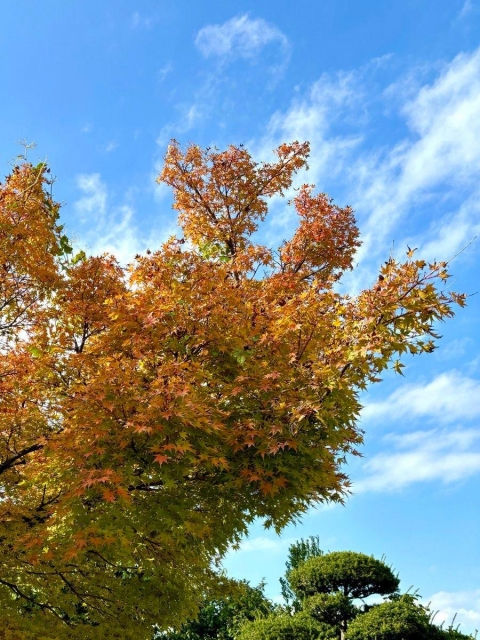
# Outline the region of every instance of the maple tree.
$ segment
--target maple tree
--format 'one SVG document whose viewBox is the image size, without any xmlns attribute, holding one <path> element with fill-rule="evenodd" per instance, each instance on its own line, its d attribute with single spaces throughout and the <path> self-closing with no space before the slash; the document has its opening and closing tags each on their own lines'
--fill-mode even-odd
<svg viewBox="0 0 480 640">
<path fill-rule="evenodd" d="M 453 316 L 453 304 L 464 305 L 464 296 L 446 291 L 443 284 L 448 276 L 445 263 L 427 264 L 409 252 L 406 261 L 386 260 L 374 285 L 355 296 L 342 294 L 336 285 L 344 272 L 350 269 L 359 241 L 353 213 L 305 184 L 291 201 L 300 219 L 293 237 L 276 250 L 256 244 L 251 236 L 267 213 L 267 199 L 284 196 L 298 170 L 307 164 L 308 143 L 281 144 L 272 163 L 255 163 L 244 147 L 203 150 L 194 144 L 184 151 L 174 141 L 169 147 L 159 179 L 172 187 L 184 238 L 172 238 L 156 251 L 140 256 L 125 270 L 112 256 L 75 256 L 59 222 L 60 207 L 51 197 L 47 166 L 26 163 L 16 167 L 0 187 L 0 591 L 3 625 L 54 638 L 148 637 L 155 622 L 165 629 L 194 614 L 200 601 L 219 588 L 214 564 L 258 516 L 279 530 L 318 501 L 343 499 L 350 486 L 341 464 L 363 441 L 356 422 L 360 409 L 358 395 L 391 364 L 401 372 L 398 356 L 432 351 L 435 321 Z"/>
</svg>

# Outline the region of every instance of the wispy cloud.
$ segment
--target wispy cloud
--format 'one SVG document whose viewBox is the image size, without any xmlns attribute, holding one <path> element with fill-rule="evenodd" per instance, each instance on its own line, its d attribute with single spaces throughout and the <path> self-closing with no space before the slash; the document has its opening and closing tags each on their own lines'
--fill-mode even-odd
<svg viewBox="0 0 480 640">
<path fill-rule="evenodd" d="M 460 630 L 464 633 L 473 633 L 480 628 L 480 589 L 452 592 L 440 591 L 434 594 L 424 602 L 430 603 L 431 610 L 437 612 L 434 619 L 436 624 L 444 623 L 444 628 L 448 628 L 454 619 L 454 627 L 460 624 Z"/>
<path fill-rule="evenodd" d="M 130 22 L 131 28 L 136 29 L 142 28 L 151 29 L 154 21 L 151 17 L 147 17 L 143 16 L 140 12 L 136 11 L 131 17 Z"/>
<path fill-rule="evenodd" d="M 295 540 L 294 538 L 274 538 L 276 539 L 261 536 L 246 540 L 241 543 L 237 553 L 244 552 L 259 552 L 280 553 L 284 553 L 285 551 Z"/>
<path fill-rule="evenodd" d="M 480 235 L 480 189 L 476 189 L 460 206 L 457 211 L 446 214 L 438 220 L 433 221 L 426 233 L 410 239 L 410 243 L 419 247 L 419 251 L 423 258 L 429 260 L 450 259 L 467 247 L 469 243 Z"/>
<path fill-rule="evenodd" d="M 463 19 L 467 17 L 474 9 L 474 7 L 473 0 L 465 0 L 461 9 L 458 15 L 459 19 Z"/>
<path fill-rule="evenodd" d="M 74 209 L 80 216 L 81 219 L 84 223 L 91 215 L 96 216 L 104 217 L 106 209 L 107 195 L 106 185 L 102 182 L 100 174 L 96 173 L 92 174 L 82 174 L 76 177 L 77 186 L 84 195 L 74 203 Z"/>
<path fill-rule="evenodd" d="M 104 150 L 106 153 L 110 153 L 117 149 L 118 147 L 119 146 L 117 141 L 113 140 L 112 140 L 105 145 Z"/>
<path fill-rule="evenodd" d="M 447 343 L 443 345 L 441 350 L 437 356 L 441 360 L 448 360 L 454 358 L 458 358 L 465 355 L 469 351 L 471 351 L 475 344 L 473 338 L 468 336 L 460 338 L 456 338 Z"/>
<path fill-rule="evenodd" d="M 478 116 L 480 105 L 480 49 L 471 54 L 460 54 L 451 63 L 446 66 L 438 78 L 432 83 L 423 87 L 415 98 L 405 105 L 403 111 L 412 132 L 419 137 L 405 157 L 402 179 L 404 183 L 411 183 L 413 190 L 437 184 L 447 178 L 459 183 L 472 181 L 478 173 L 480 166 L 480 151 L 475 143 L 475 138 L 480 132 L 480 122 Z"/>
<path fill-rule="evenodd" d="M 77 187 L 83 195 L 74 203 L 73 207 L 82 228 L 82 236 L 85 240 L 87 253 L 95 255 L 106 252 L 115 255 L 121 264 L 125 265 L 133 260 L 134 256 L 150 247 L 158 247 L 174 230 L 173 224 L 161 230 L 155 228 L 146 236 L 140 232 L 135 222 L 135 210 L 127 193 L 124 203 L 118 204 L 111 204 L 111 197 L 106 186 L 99 173 L 78 175 L 77 180 Z"/>
<path fill-rule="evenodd" d="M 406 384 L 399 387 L 389 396 L 381 402 L 368 403 L 361 412 L 362 422 L 397 421 L 410 420 L 418 418 L 427 419 L 446 424 L 451 424 L 457 421 L 471 420 L 480 416 L 480 381 L 463 375 L 454 370 L 442 373 L 432 380 L 423 384 Z"/>
<path fill-rule="evenodd" d="M 162 127 L 158 136 L 155 142 L 162 148 L 166 146 L 173 136 L 174 137 L 186 133 L 194 128 L 202 118 L 202 112 L 198 104 L 194 103 L 187 106 L 178 107 L 181 114 L 177 120 Z"/>
<path fill-rule="evenodd" d="M 168 62 L 159 69 L 157 73 L 157 79 L 159 83 L 162 83 L 165 79 L 173 70 L 173 66 L 171 62 Z"/>
<path fill-rule="evenodd" d="M 226 87 L 231 88 L 232 79 L 223 67 L 227 64 L 238 59 L 262 64 L 262 90 L 268 90 L 278 79 L 285 68 L 290 56 L 290 44 L 287 37 L 275 26 L 260 18 L 253 18 L 245 14 L 234 17 L 222 24 L 211 24 L 200 29 L 194 41 L 198 49 L 205 58 L 214 60 L 216 64 L 214 69 L 202 70 L 200 80 L 193 90 L 191 101 L 178 103 L 175 107 L 179 115 L 163 126 L 157 138 L 157 144 L 163 149 L 172 137 L 180 137 L 204 124 L 213 118 L 231 117 L 235 104 L 234 91 L 227 91 Z M 158 81 L 162 82 L 173 68 L 169 62 L 158 73 Z M 243 104 L 245 97 L 243 93 L 239 97 Z M 255 92 L 259 89 L 258 82 L 255 86 Z M 239 84 L 236 78 L 232 84 Z M 253 81 L 253 77 L 249 76 L 248 81 Z M 230 96 L 225 100 L 226 95 Z"/>
<path fill-rule="evenodd" d="M 290 56 L 290 44 L 287 37 L 275 26 L 261 18 L 250 18 L 248 14 L 244 14 L 235 17 L 222 24 L 211 24 L 200 29 L 194 43 L 205 58 L 214 57 L 227 61 L 237 58 L 251 60 L 257 57 L 266 46 L 275 43 L 280 47 L 284 56 Z"/>
<path fill-rule="evenodd" d="M 480 49 L 471 54 L 461 54 L 448 64 L 433 82 L 422 87 L 418 93 L 404 104 L 400 111 L 409 130 L 409 136 L 397 143 L 391 150 L 358 161 L 352 168 L 352 177 L 357 179 L 355 198 L 362 211 L 369 212 L 363 227 L 364 237 L 363 255 L 381 245 L 399 222 L 418 202 L 418 198 L 430 194 L 434 195 L 439 188 L 445 193 L 449 190 L 470 189 L 476 190 L 476 182 L 480 168 L 480 148 L 474 143 L 480 134 Z M 462 213 L 462 233 L 458 233 L 454 241 L 449 241 L 448 250 L 453 252 L 473 233 L 472 220 L 465 209 Z M 437 225 L 437 238 L 432 237 L 429 243 L 445 242 L 445 226 L 452 230 L 452 214 Z"/>
<path fill-rule="evenodd" d="M 299 90 L 288 108 L 272 115 L 267 127 L 267 134 L 259 143 L 259 148 L 269 149 L 286 140 L 311 140 L 312 152 L 308 182 L 314 182 L 322 189 L 337 176 L 342 176 L 342 197 L 355 208 L 362 233 L 363 244 L 358 254 L 358 261 L 373 263 L 395 237 L 397 246 L 407 246 L 410 220 L 415 219 L 417 228 L 422 227 L 423 243 L 427 257 L 448 258 L 460 249 L 480 230 L 480 217 L 478 178 L 480 167 L 480 148 L 475 142 L 480 136 L 480 48 L 470 54 L 462 53 L 450 62 L 443 65 L 432 80 L 425 82 L 426 68 L 419 68 L 417 76 L 411 71 L 383 91 L 375 71 L 391 64 L 388 56 L 351 71 L 324 75 L 306 90 Z M 375 125 L 377 119 L 392 116 L 392 109 L 403 125 L 403 134 L 388 144 L 379 143 Z M 433 216 L 423 214 L 425 202 L 436 203 L 451 198 L 452 210 Z M 420 244 L 421 238 L 413 238 Z"/>
<path fill-rule="evenodd" d="M 343 171 L 343 161 L 351 157 L 352 151 L 362 139 L 362 135 L 356 132 L 352 135 L 335 135 L 333 129 L 340 120 L 347 118 L 349 110 L 363 99 L 365 94 L 358 75 L 353 72 L 340 72 L 334 75 L 324 74 L 303 94 L 295 97 L 286 111 L 277 111 L 270 118 L 265 135 L 257 144 L 257 153 L 263 157 L 268 155 L 272 150 L 284 141 L 297 140 L 307 140 L 311 143 L 312 156 L 309 162 L 310 180 L 322 180 L 324 172 Z"/>
<path fill-rule="evenodd" d="M 480 472 L 480 429 L 459 429 L 452 431 L 434 429 L 429 431 L 418 431 L 399 436 L 391 434 L 385 438 L 389 445 L 393 445 L 393 449 L 373 456 L 363 465 L 363 474 L 354 486 L 355 493 L 372 492 L 390 492 L 402 489 L 409 485 L 420 482 L 433 481 L 448 484 L 460 481 Z"/>
<path fill-rule="evenodd" d="M 371 101 L 372 90 L 370 85 L 375 72 L 389 63 L 390 55 L 372 60 L 358 69 L 322 74 L 319 79 L 306 88 L 299 85 L 287 110 L 278 110 L 272 114 L 267 124 L 265 134 L 250 145 L 258 156 L 265 160 L 270 159 L 271 150 L 286 141 L 299 140 L 309 140 L 311 147 L 308 172 L 302 171 L 297 177 L 289 196 L 293 196 L 293 189 L 303 182 L 314 183 L 321 190 L 326 188 L 326 184 L 340 178 L 349 204 L 352 204 L 358 180 L 363 180 L 364 167 L 358 166 L 358 175 L 353 175 L 352 167 L 357 165 L 359 158 L 365 158 L 363 144 L 368 131 L 369 117 L 368 109 Z M 270 219 L 269 241 L 276 245 L 284 239 L 285 228 L 294 223 L 296 217 L 292 209 L 281 206 Z M 274 200 L 272 209 L 278 204 Z"/>
<path fill-rule="evenodd" d="M 438 429 L 427 431 L 416 431 L 400 436 L 392 434 L 386 437 L 390 450 L 373 456 L 363 465 L 362 474 L 354 486 L 354 493 L 375 492 L 393 492 L 419 482 L 437 482 L 448 484 L 464 480 L 480 472 L 480 429 L 458 429 L 454 431 L 442 431 Z"/>
</svg>

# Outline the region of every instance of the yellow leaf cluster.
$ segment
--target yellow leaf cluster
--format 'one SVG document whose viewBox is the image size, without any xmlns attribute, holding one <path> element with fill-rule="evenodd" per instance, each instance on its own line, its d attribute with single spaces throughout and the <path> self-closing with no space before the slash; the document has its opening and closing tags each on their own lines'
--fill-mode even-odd
<svg viewBox="0 0 480 640">
<path fill-rule="evenodd" d="M 6 616 L 25 634 L 48 628 L 54 638 L 149 637 L 153 623 L 167 627 L 190 615 L 219 578 L 212 567 L 258 516 L 279 529 L 318 501 L 342 500 L 350 487 L 341 462 L 362 443 L 358 395 L 390 365 L 401 374 L 401 354 L 432 351 L 436 321 L 452 316 L 452 304 L 465 304 L 463 295 L 447 293 L 438 285 L 448 276 L 445 263 L 428 265 L 409 254 L 403 263 L 390 259 L 382 266 L 377 283 L 355 297 L 340 294 L 335 284 L 352 263 L 359 241 L 352 209 L 338 207 L 324 194 L 315 195 L 311 184 L 301 188 L 292 202 L 300 223 L 293 237 L 276 250 L 256 244 L 251 238 L 268 211 L 268 198 L 282 196 L 308 157 L 308 144 L 295 142 L 277 148 L 275 163 L 256 163 L 242 146 L 221 151 L 190 146 L 185 152 L 173 141 L 159 179 L 171 186 L 184 237 L 172 238 L 157 250 L 138 257 L 128 269 L 121 269 L 113 256 L 71 257 L 72 250 L 58 223 L 59 208 L 49 194 L 47 167 L 18 166 L 0 188 L 0 543 L 0 601 Z"/>
</svg>

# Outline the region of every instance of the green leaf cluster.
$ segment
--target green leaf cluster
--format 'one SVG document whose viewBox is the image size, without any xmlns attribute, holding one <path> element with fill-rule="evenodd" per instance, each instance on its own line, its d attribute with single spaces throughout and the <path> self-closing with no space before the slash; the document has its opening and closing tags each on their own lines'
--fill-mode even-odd
<svg viewBox="0 0 480 640">
<path fill-rule="evenodd" d="M 225 592 L 223 596 L 208 600 L 203 603 L 196 618 L 186 622 L 179 629 L 156 634 L 153 640 L 235 640 L 239 628 L 246 623 L 255 619 L 260 616 L 266 616 L 274 612 L 275 607 L 265 596 L 263 582 L 254 588 L 244 581 L 232 581 L 225 585 Z"/>
<path fill-rule="evenodd" d="M 286 576 L 281 580 L 282 590 L 287 586 L 296 598 L 296 607 L 287 606 L 243 626 L 237 640 L 463 640 L 474 639 L 451 627 L 445 630 L 433 624 L 433 616 L 429 608 L 421 604 L 417 594 L 398 594 L 399 578 L 385 562 L 364 554 L 351 551 L 324 553 L 320 550 L 318 538 L 314 537 L 306 541 L 302 540 L 290 547 Z M 382 595 L 387 598 L 382 604 L 368 605 L 357 602 L 372 595 Z"/>
<path fill-rule="evenodd" d="M 410 594 L 404 594 L 373 607 L 365 613 L 359 616 L 350 624 L 346 638 L 350 640 L 467 640 L 472 637 L 461 633 L 457 630 L 451 629 L 444 630 L 433 624 L 431 610 L 419 603 L 417 596 Z"/>
<path fill-rule="evenodd" d="M 302 612 L 292 615 L 288 613 L 274 614 L 262 619 L 257 620 L 244 626 L 239 633 L 237 640 L 337 640 L 338 635 L 333 627 L 319 622 Z"/>
<path fill-rule="evenodd" d="M 281 590 L 281 594 L 288 606 L 292 602 L 293 609 L 297 611 L 301 609 L 301 605 L 291 588 L 287 576 L 290 571 L 299 566 L 299 564 L 312 557 L 320 556 L 324 553 L 320 546 L 319 536 L 311 536 L 306 539 L 301 539 L 291 544 L 288 551 L 288 556 L 286 564 L 286 576 L 280 578 Z"/>
<path fill-rule="evenodd" d="M 310 558 L 289 573 L 289 580 L 293 590 L 298 596 L 305 597 L 312 596 L 319 593 L 331 593 L 340 592 L 350 599 L 365 598 L 373 594 L 388 595 L 396 592 L 399 585 L 399 579 L 385 563 L 365 554 L 349 551 L 345 552 L 334 552 L 320 556 Z"/>
</svg>

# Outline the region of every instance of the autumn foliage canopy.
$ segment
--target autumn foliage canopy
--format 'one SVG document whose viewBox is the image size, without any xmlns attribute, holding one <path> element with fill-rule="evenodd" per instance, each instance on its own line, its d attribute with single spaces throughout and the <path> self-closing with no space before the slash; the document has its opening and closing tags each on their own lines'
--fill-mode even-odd
<svg viewBox="0 0 480 640">
<path fill-rule="evenodd" d="M 255 163 L 245 148 L 232 146 L 223 151 L 170 144 L 159 179 L 171 187 L 183 234 L 122 268 L 113 256 L 75 256 L 59 222 L 59 206 L 50 196 L 48 167 L 26 163 L 16 167 L 0 187 L 0 601 L 3 629 L 22 629 L 22 638 L 121 638 L 149 638 L 154 622 L 164 627 L 180 623 L 218 580 L 213 565 L 258 516 L 278 530 L 318 501 L 342 500 L 350 484 L 341 467 L 346 455 L 355 452 L 363 439 L 356 422 L 360 409 L 358 395 L 404 353 L 431 351 L 435 321 L 451 316 L 453 303 L 464 304 L 464 296 L 445 291 L 446 263 L 426 264 L 410 252 L 403 264 L 389 257 L 372 287 L 355 296 L 340 293 L 339 279 L 351 266 L 359 241 L 352 209 L 339 207 L 308 184 L 298 189 L 291 203 L 299 216 L 295 234 L 276 250 L 256 244 L 251 237 L 266 215 L 269 197 L 283 198 L 308 157 L 308 144 L 295 143 L 279 146 L 274 163 Z"/>
</svg>

